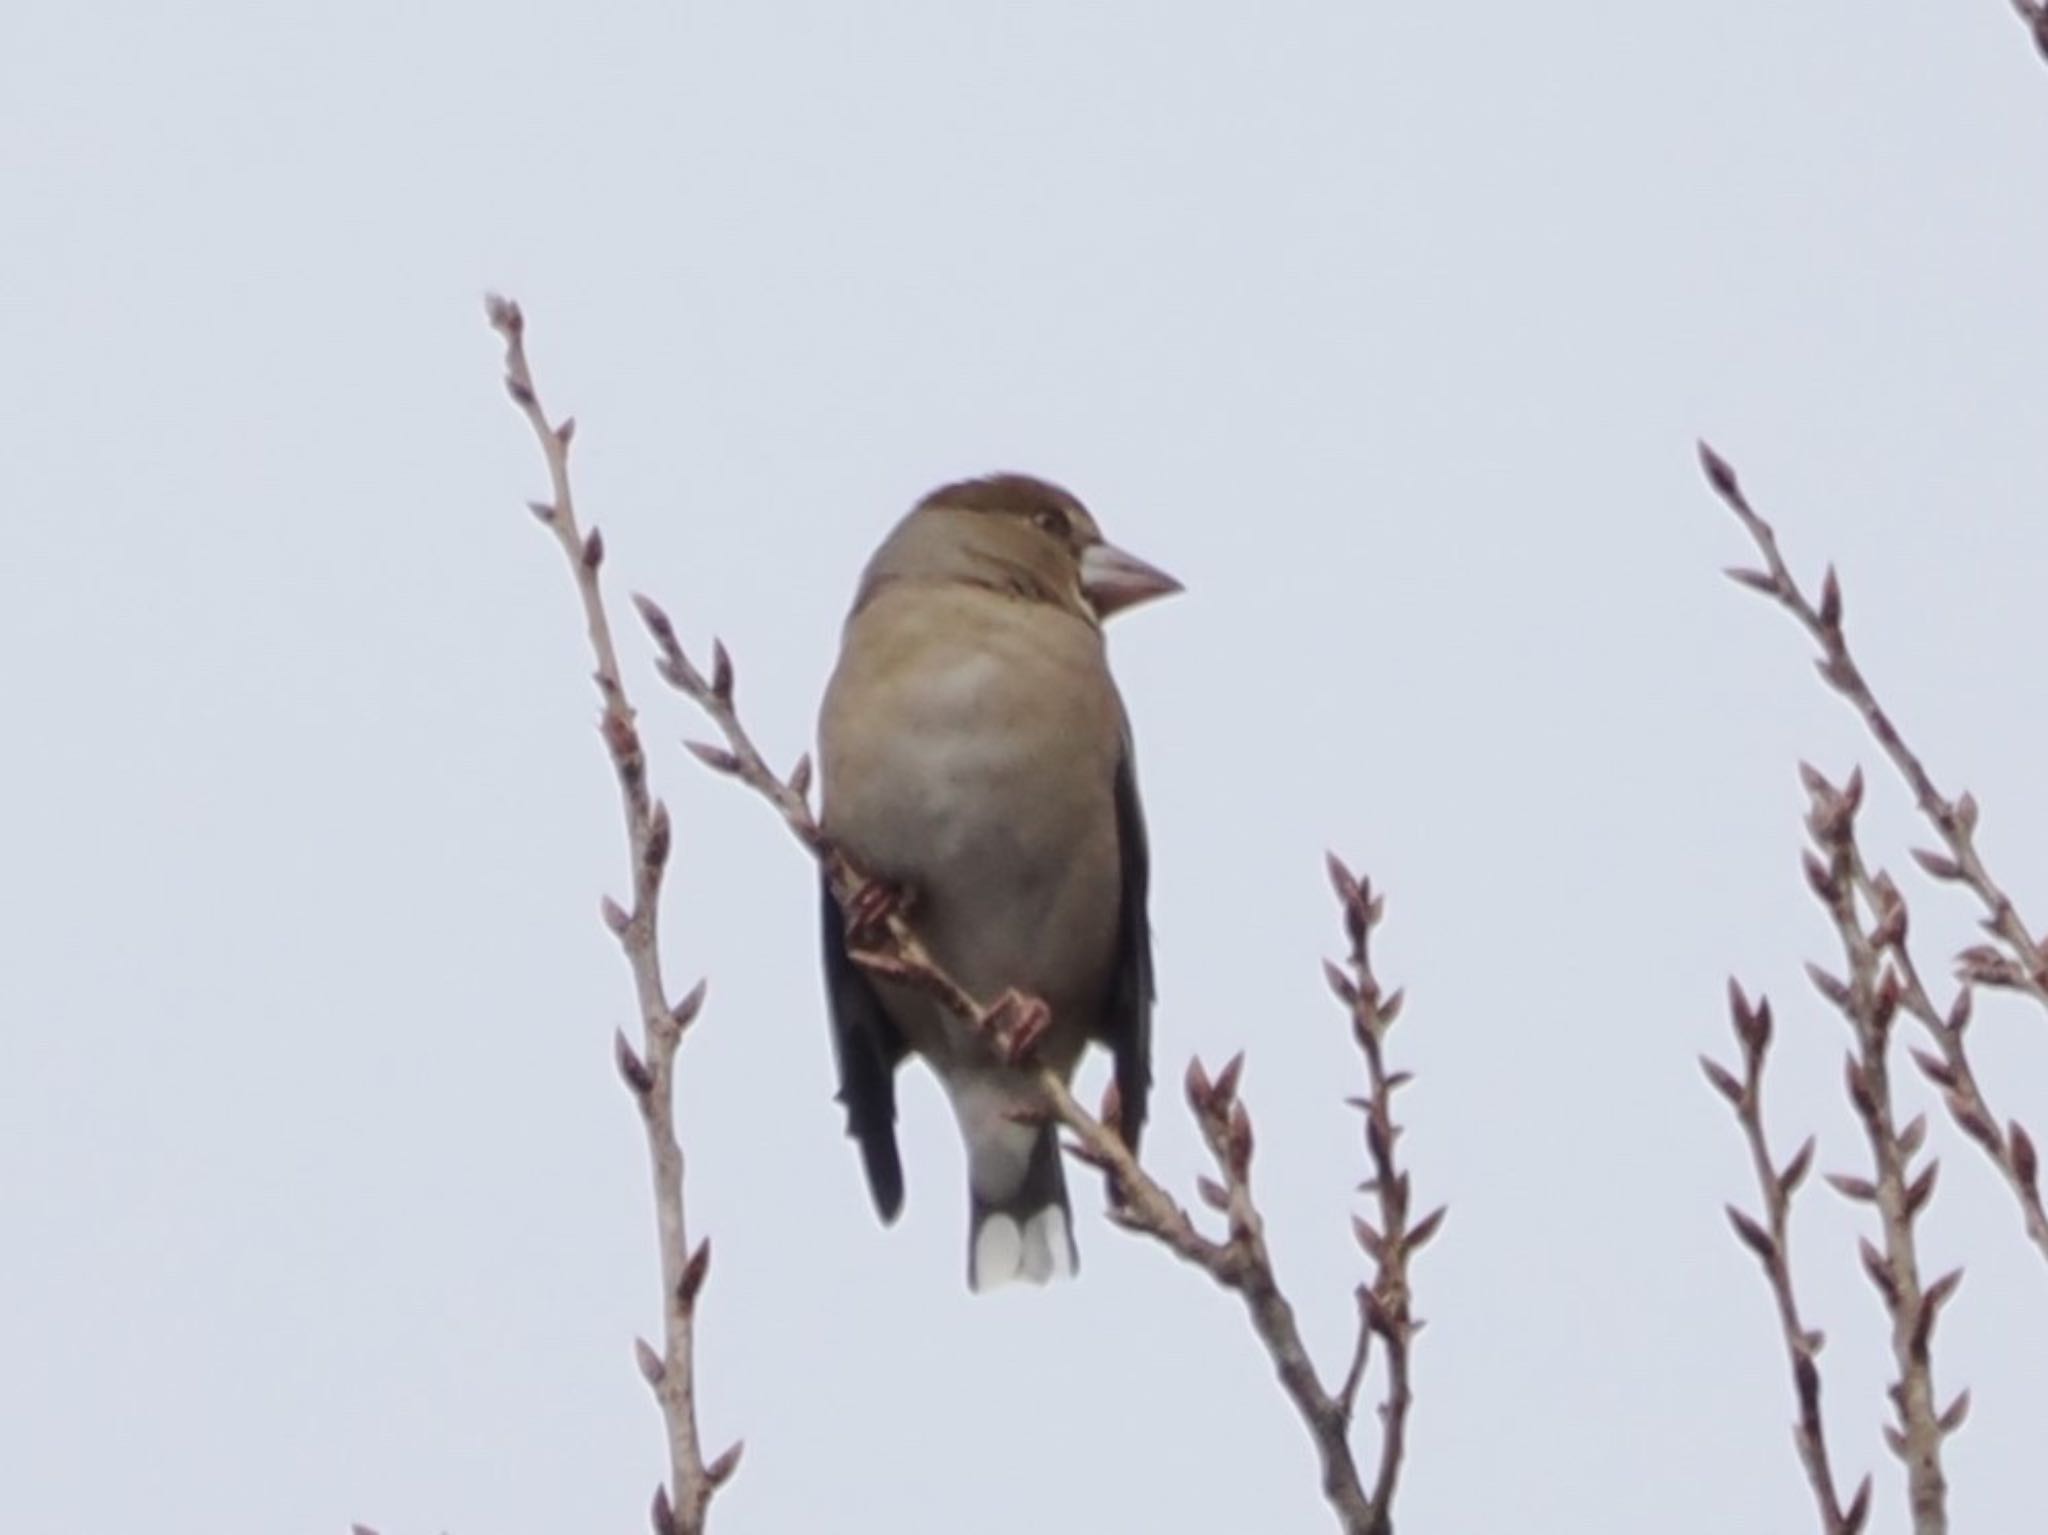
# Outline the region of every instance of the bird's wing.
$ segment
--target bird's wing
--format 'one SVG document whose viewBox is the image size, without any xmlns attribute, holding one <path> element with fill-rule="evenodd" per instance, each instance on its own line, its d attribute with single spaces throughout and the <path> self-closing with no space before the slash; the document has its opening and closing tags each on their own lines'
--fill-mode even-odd
<svg viewBox="0 0 2048 1535">
<path fill-rule="evenodd" d="M 900 1211 L 905 1189 L 895 1134 L 894 1070 L 906 1052 L 905 1041 L 888 1015 L 870 978 L 851 960 L 846 947 L 844 914 L 827 881 L 822 882 L 822 946 L 832 1035 L 840 1082 L 838 1099 L 847 1110 L 848 1134 L 859 1142 L 872 1198 L 883 1221 L 893 1221 Z"/>
<path fill-rule="evenodd" d="M 1108 997 L 1102 1024 L 1102 1037 L 1114 1052 L 1114 1075 L 1121 1103 L 1121 1134 L 1134 1152 L 1137 1148 L 1146 1113 L 1151 1076 L 1150 1057 L 1151 1016 L 1155 993 L 1147 904 L 1149 876 L 1149 854 L 1128 729 L 1115 775 L 1114 795 L 1121 880 L 1117 937 Z"/>
</svg>

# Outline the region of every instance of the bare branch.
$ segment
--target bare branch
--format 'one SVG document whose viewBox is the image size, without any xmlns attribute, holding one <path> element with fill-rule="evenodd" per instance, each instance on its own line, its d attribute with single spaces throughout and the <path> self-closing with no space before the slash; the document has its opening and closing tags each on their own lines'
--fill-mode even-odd
<svg viewBox="0 0 2048 1535">
<path fill-rule="evenodd" d="M 1857 1535 L 1867 1514 L 1870 1483 L 1867 1476 L 1857 1497 L 1844 1504 L 1831 1465 L 1821 1406 L 1822 1380 L 1818 1364 L 1824 1334 L 1806 1326 L 1800 1314 L 1792 1280 L 1789 1243 L 1791 1203 L 1800 1178 L 1781 1172 L 1768 1143 L 1763 1114 L 1763 1074 L 1772 1028 L 1770 1003 L 1760 996 L 1753 1006 L 1733 980 L 1729 986 L 1731 1016 L 1743 1064 L 1740 1082 L 1722 1066 L 1702 1058 L 1711 1082 L 1729 1100 L 1748 1145 L 1765 1216 L 1762 1224 L 1731 1206 L 1727 1212 L 1738 1236 L 1761 1263 L 1777 1309 L 1797 1407 L 1794 1442 L 1814 1496 L 1823 1535 Z M 1803 1147 L 1793 1163 L 1806 1163 L 1810 1153 Z M 1737 1087 L 1731 1096 L 1723 1082 Z"/>
<path fill-rule="evenodd" d="M 1969 1059 L 1965 1038 L 1974 985 L 2015 989 L 2048 1006 L 2048 962 L 2011 900 L 1990 875 L 1975 845 L 1981 808 L 1968 791 L 1951 800 L 1943 795 L 1874 697 L 1849 651 L 1842 626 L 1840 588 L 1830 571 L 1819 607 L 1807 599 L 1788 571 L 1771 528 L 1751 508 L 1731 467 L 1702 444 L 1702 463 L 1711 487 L 1743 524 L 1765 559 L 1768 571 L 1740 573 L 1743 582 L 1771 596 L 1808 630 L 1823 650 L 1822 675 L 1859 713 L 1907 783 L 1923 816 L 1941 834 L 1948 851 L 1915 850 L 1914 858 L 1931 877 L 1967 886 L 1988 913 L 1983 926 L 2005 946 L 1979 945 L 1958 956 L 1957 968 L 1963 984 L 1946 1013 L 1936 1007 L 1909 948 L 1907 903 L 1888 875 L 1869 873 L 1852 832 L 1846 832 L 1848 866 L 1840 879 L 1871 911 L 1868 945 L 1889 957 L 1895 1000 L 1925 1028 L 1939 1053 L 1913 1052 L 1923 1071 L 1940 1090 L 1953 1120 L 1990 1158 L 2016 1200 L 2028 1239 L 2048 1261 L 2048 1209 L 2044 1207 L 2031 1137 L 2016 1120 L 2001 1124 Z M 1832 913 L 1838 896 L 1817 859 L 1809 859 L 1809 881 Z M 1829 804 L 1827 820 L 1851 820 L 1861 796 L 1860 777 L 1840 806 Z M 1826 781 L 1807 769 L 1808 791 Z"/>
<path fill-rule="evenodd" d="M 1384 915 L 1384 901 L 1332 854 L 1327 866 L 1341 906 L 1348 943 L 1349 1006 L 1353 1035 L 1367 1070 L 1367 1094 L 1363 1102 L 1364 1136 L 1372 1173 L 1365 1190 L 1375 1198 L 1378 1219 L 1372 1242 L 1364 1242 L 1365 1222 L 1357 1223 L 1362 1241 L 1376 1265 L 1371 1284 L 1358 1291 L 1365 1329 L 1380 1336 L 1387 1361 L 1387 1390 L 1380 1408 L 1382 1435 L 1372 1494 L 1374 1508 L 1390 1509 L 1404 1456 L 1407 1419 L 1412 1405 L 1410 1366 L 1414 1338 L 1424 1323 L 1412 1314 L 1409 1268 L 1414 1256 L 1439 1231 L 1448 1209 L 1442 1205 L 1417 1220 L 1411 1218 L 1411 1180 L 1396 1154 L 1401 1130 L 1393 1115 L 1393 1092 L 1399 1084 L 1385 1066 L 1385 1040 L 1401 1009 L 1403 993 L 1384 994 L 1372 968 L 1369 939 Z M 1339 1396 L 1347 1416 L 1362 1371 L 1367 1338 L 1360 1336 L 1353 1376 L 1348 1376 Z"/>
<path fill-rule="evenodd" d="M 2008 895 L 1985 864 L 1976 845 L 1977 805 L 1969 794 L 1951 800 L 1938 789 L 1918 754 L 1909 746 L 1875 696 L 1849 650 L 1842 622 L 1840 586 L 1830 569 L 1818 606 L 1806 596 L 1783 560 L 1773 528 L 1751 508 L 1730 465 L 1703 443 L 1700 458 L 1710 486 L 1748 532 L 1766 562 L 1765 572 L 1742 572 L 1738 579 L 1772 598 L 1804 627 L 1821 650 L 1820 673 L 1827 684 L 1857 710 L 1871 734 L 1908 784 L 1921 814 L 1941 837 L 1948 853 L 1922 856 L 1922 864 L 1938 877 L 1963 883 L 1985 908 L 1987 928 L 2005 947 L 2002 964 L 1987 968 L 1980 980 L 2021 990 L 2048 1008 L 2048 957 Z"/>
<path fill-rule="evenodd" d="M 663 979 L 657 939 L 660 889 L 673 837 L 666 808 L 649 793 L 641 741 L 623 683 L 600 584 L 605 545 L 595 528 L 584 536 L 577 520 L 568 465 L 574 420 L 549 423 L 525 355 L 523 314 L 516 303 L 493 296 L 486 306 L 491 325 L 504 340 L 506 390 L 529 423 L 545 457 L 552 499 L 530 504 L 540 521 L 554 532 L 577 587 L 596 664 L 595 679 L 601 701 L 600 730 L 620 788 L 628 843 L 632 897 L 630 910 L 607 898 L 603 910 L 607 926 L 618 936 L 632 974 L 641 1021 L 638 1049 L 620 1035 L 615 1045 L 619 1069 L 643 1120 L 653 1178 L 663 1299 L 663 1347 L 637 1343 L 638 1362 L 663 1413 L 669 1452 L 669 1479 L 653 1499 L 656 1527 L 680 1535 L 702 1535 L 712 1494 L 738 1464 L 738 1444 L 706 1466 L 697 1424 L 694 1376 L 694 1319 L 709 1257 L 708 1242 L 691 1254 L 684 1205 L 684 1159 L 675 1128 L 673 1097 L 676 1056 L 684 1031 L 703 1002 L 702 982 L 680 1001 L 672 1001 Z"/>
<path fill-rule="evenodd" d="M 1807 823 L 1827 872 L 1816 892 L 1836 928 L 1848 974 L 1847 986 L 1833 999 L 1851 1029 L 1855 1047 L 1848 1065 L 1849 1093 L 1871 1149 L 1872 1203 L 1880 1220 L 1882 1254 L 1866 1253 L 1866 1265 L 1891 1318 L 1897 1379 L 1889 1394 L 1899 1420 L 1888 1440 L 1905 1465 L 1915 1535 L 1939 1535 L 1946 1530 L 1946 1481 L 1940 1454 L 1945 1431 L 1932 1380 L 1931 1334 L 1936 1312 L 1959 1274 L 1922 1288 L 1914 1224 L 1933 1192 L 1936 1162 L 1912 1168 L 1913 1147 L 1897 1126 L 1890 1080 L 1890 1036 L 1904 987 L 1865 927 L 1857 904 L 1855 818 L 1860 798 L 1860 780 L 1842 790 L 1809 768 L 1804 772 L 1811 803 Z M 1895 911 L 1889 906 L 1873 920 L 1888 933 L 1900 925 Z"/>
<path fill-rule="evenodd" d="M 1237 1093 L 1241 1057 L 1212 1079 L 1198 1060 L 1186 1075 L 1190 1107 L 1220 1176 L 1199 1183 L 1205 1202 L 1222 1211 L 1228 1227 L 1221 1239 L 1204 1234 L 1184 1207 L 1143 1169 L 1114 1127 L 1115 1112 L 1091 1116 L 1056 1073 L 1042 1069 L 1036 1078 L 1046 1114 L 1072 1133 L 1067 1152 L 1105 1174 L 1112 1196 L 1107 1215 L 1114 1224 L 1152 1239 L 1238 1295 L 1288 1397 L 1310 1432 L 1321 1464 L 1323 1494 L 1347 1535 L 1392 1535 L 1391 1507 L 1403 1454 L 1410 1401 L 1409 1354 L 1418 1323 L 1408 1312 L 1407 1264 L 1437 1227 L 1440 1211 L 1411 1226 L 1407 1219 L 1409 1179 L 1394 1161 L 1390 1095 L 1399 1081 L 1382 1070 L 1381 1044 L 1399 1006 L 1399 994 L 1382 1000 L 1366 959 L 1367 936 L 1382 910 L 1344 870 L 1341 886 L 1354 962 L 1347 1001 L 1368 1067 L 1368 1130 L 1384 1237 L 1372 1286 L 1359 1288 L 1362 1326 L 1384 1339 L 1389 1376 L 1378 1467 L 1368 1493 L 1348 1441 L 1354 1401 L 1364 1374 L 1368 1340 L 1362 1332 L 1343 1382 L 1335 1393 L 1322 1383 L 1275 1272 L 1249 1181 L 1254 1144 L 1251 1115 Z M 821 866 L 837 901 L 870 943 L 853 954 L 857 963 L 900 982 L 922 987 L 963 1020 L 990 1031 L 998 1047 L 1027 1058 L 1029 1001 L 1011 994 L 984 1004 L 946 973 L 884 890 L 831 844 L 808 806 L 809 760 L 800 760 L 786 778 L 773 771 L 734 710 L 730 659 L 716 659 L 709 678 L 685 653 L 669 618 L 652 600 L 635 598 L 660 654 L 660 675 L 705 711 L 724 739 L 724 747 L 691 745 L 700 761 L 762 795 Z"/>
<path fill-rule="evenodd" d="M 2018 1205 L 2026 1235 L 2044 1261 L 2048 1261 L 2048 1209 L 2044 1209 L 2031 1137 L 2015 1119 L 2003 1129 L 1969 1058 L 1966 1040 L 1970 990 L 1965 984 L 1946 1013 L 1935 1005 L 1911 953 L 1905 899 L 1888 875 L 1869 873 L 1853 836 L 1850 841 L 1851 871 L 1859 894 L 1874 917 L 1870 943 L 1888 956 L 1899 985 L 1899 1006 L 1919 1023 L 1939 1052 L 1921 1063 L 1922 1072 L 1940 1090 L 1953 1120 L 1995 1165 Z"/>
</svg>

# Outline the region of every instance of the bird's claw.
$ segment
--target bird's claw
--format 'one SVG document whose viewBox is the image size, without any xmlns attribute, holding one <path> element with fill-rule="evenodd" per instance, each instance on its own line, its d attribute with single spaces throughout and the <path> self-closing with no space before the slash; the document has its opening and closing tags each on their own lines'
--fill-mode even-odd
<svg viewBox="0 0 2048 1535">
<path fill-rule="evenodd" d="M 1051 1008 L 1041 999 L 1011 987 L 983 1012 L 980 1023 L 991 1035 L 1010 1066 L 1021 1066 L 1029 1060 L 1051 1025 Z"/>
<path fill-rule="evenodd" d="M 889 919 L 907 914 L 912 904 L 911 892 L 908 886 L 871 878 L 863 882 L 848 902 L 845 916 L 847 937 L 850 946 L 861 948 L 879 947 L 887 941 Z"/>
</svg>

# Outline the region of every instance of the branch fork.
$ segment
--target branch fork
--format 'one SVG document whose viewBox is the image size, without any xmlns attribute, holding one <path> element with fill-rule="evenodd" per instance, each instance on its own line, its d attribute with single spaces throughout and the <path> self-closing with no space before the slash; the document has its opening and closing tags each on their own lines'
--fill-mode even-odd
<svg viewBox="0 0 2048 1535">
<path fill-rule="evenodd" d="M 1212 1077 L 1197 1059 L 1185 1082 L 1187 1099 L 1218 1176 L 1198 1179 L 1200 1199 L 1225 1217 L 1225 1234 L 1212 1237 L 1141 1167 L 1120 1133 L 1121 1108 L 1113 1084 L 1099 1116 L 1089 1114 L 1049 1068 L 1036 1073 L 1044 1116 L 1067 1129 L 1066 1152 L 1106 1175 L 1111 1223 L 1151 1238 L 1239 1297 L 1318 1453 L 1325 1497 L 1346 1535 L 1389 1535 L 1411 1404 L 1410 1353 L 1422 1321 L 1412 1315 L 1408 1265 L 1442 1225 L 1443 1208 L 1411 1221 L 1411 1179 L 1397 1157 L 1393 1094 L 1409 1077 L 1384 1066 L 1385 1039 L 1400 1009 L 1400 993 L 1383 996 L 1370 964 L 1369 941 L 1384 904 L 1335 857 L 1329 861 L 1349 945 L 1345 967 L 1329 969 L 1366 1067 L 1366 1093 L 1353 1101 L 1364 1114 L 1374 1216 L 1355 1227 L 1375 1271 L 1357 1290 L 1358 1330 L 1346 1371 L 1334 1391 L 1324 1384 L 1308 1354 L 1274 1269 L 1250 1183 L 1256 1141 L 1250 1111 L 1240 1097 L 1242 1054 Z M 703 982 L 673 1002 L 663 982 L 657 941 L 659 897 L 674 838 L 667 809 L 648 790 L 644 749 L 621 676 L 599 579 L 607 553 L 602 535 L 578 525 L 568 467 L 574 419 L 552 422 L 541 406 L 525 351 L 525 321 L 516 303 L 492 297 L 488 317 L 505 344 L 505 387 L 537 437 L 548 470 L 551 496 L 528 506 L 561 546 L 579 591 L 596 666 L 601 735 L 621 790 L 630 856 L 632 903 L 604 899 L 600 914 L 629 961 L 641 1012 L 640 1039 L 615 1038 L 616 1064 L 642 1116 L 653 1170 L 664 1295 L 662 1344 L 636 1341 L 637 1366 L 659 1402 L 668 1432 L 671 1475 L 655 1492 L 650 1515 L 656 1535 L 701 1535 L 713 1495 L 738 1468 L 739 1443 L 706 1462 L 695 1417 L 694 1318 L 710 1270 L 710 1243 L 688 1241 L 672 1095 L 678 1050 L 704 999 Z M 811 761 L 802 756 L 785 776 L 771 768 L 736 713 L 736 667 L 722 643 L 714 642 L 708 673 L 691 662 L 669 617 L 653 599 L 636 594 L 634 605 L 656 648 L 659 675 L 707 713 L 724 743 L 685 742 L 699 762 L 764 797 L 816 861 L 858 940 L 853 957 L 873 973 L 926 989 L 961 1018 L 989 1033 L 1014 1062 L 1028 1064 L 1049 1017 L 1044 1001 L 1012 991 L 984 1004 L 944 971 L 917 935 L 905 894 L 870 877 L 829 842 L 810 807 Z M 1378 1456 L 1368 1490 L 1348 1438 L 1376 1336 L 1388 1365 Z"/>
<path fill-rule="evenodd" d="M 1325 1498 L 1349 1535 L 1388 1535 L 1410 1404 L 1409 1353 L 1420 1322 L 1409 1312 L 1408 1262 L 1441 1224 L 1442 1210 L 1409 1223 L 1410 1180 L 1395 1161 L 1391 1095 L 1408 1077 L 1384 1070 L 1383 1042 L 1400 1007 L 1399 993 L 1383 999 L 1368 960 L 1367 942 L 1384 909 L 1334 857 L 1331 862 L 1351 947 L 1344 999 L 1367 1067 L 1368 1141 L 1374 1175 L 1365 1188 L 1378 1199 L 1376 1274 L 1360 1291 L 1360 1330 L 1349 1370 L 1334 1393 L 1318 1377 L 1273 1267 L 1250 1182 L 1255 1140 L 1250 1112 L 1238 1095 L 1242 1055 L 1212 1078 L 1199 1060 L 1191 1062 L 1185 1084 L 1188 1103 L 1218 1175 L 1197 1181 L 1202 1202 L 1226 1217 L 1221 1239 L 1204 1234 L 1186 1208 L 1143 1169 L 1119 1133 L 1120 1106 L 1112 1089 L 1100 1115 L 1090 1115 L 1056 1072 L 1039 1070 L 1040 1114 L 1067 1130 L 1066 1153 L 1105 1175 L 1110 1222 L 1155 1241 L 1239 1296 L 1319 1454 Z M 719 645 L 709 677 L 684 652 L 672 621 L 656 602 L 642 595 L 634 600 L 659 654 L 659 675 L 707 714 L 724 744 L 687 743 L 700 762 L 764 797 L 818 864 L 863 945 L 851 956 L 872 973 L 926 990 L 965 1022 L 988 1031 L 1012 1062 L 1027 1063 L 1049 1017 L 1042 1001 L 1013 991 L 984 1004 L 945 972 L 918 936 L 903 895 L 858 869 L 823 833 L 809 805 L 810 760 L 803 757 L 787 777 L 776 773 L 745 728 L 733 703 L 733 664 Z M 1347 1438 L 1373 1335 L 1384 1339 L 1389 1379 L 1378 1462 L 1368 1491 Z"/>
</svg>

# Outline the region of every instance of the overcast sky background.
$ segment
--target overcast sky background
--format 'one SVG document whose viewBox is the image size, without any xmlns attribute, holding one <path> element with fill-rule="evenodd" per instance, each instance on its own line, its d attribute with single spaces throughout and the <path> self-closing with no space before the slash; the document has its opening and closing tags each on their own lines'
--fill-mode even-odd
<svg viewBox="0 0 2048 1535">
<path fill-rule="evenodd" d="M 1978 792 L 1992 860 L 2037 924 L 2048 909 L 2048 728 L 2042 723 L 2048 75 L 2001 0 L 1926 6 L 1744 0 L 1714 7 L 1125 4 L 96 5 L 14 0 L 0 29 L 1 666 L 8 723 L 0 833 L 0 1529 L 514 1535 L 642 1528 L 661 1438 L 630 1344 L 658 1321 L 643 1146 L 608 1053 L 631 991 L 596 902 L 625 886 L 621 835 L 569 579 L 520 504 L 545 486 L 480 311 L 488 287 L 523 299 L 548 405 L 578 415 L 578 493 L 610 542 L 612 590 L 658 593 L 693 644 L 727 640 L 755 735 L 783 763 L 805 749 L 858 565 L 900 509 L 942 479 L 1007 466 L 1057 477 L 1189 591 L 1113 626 L 1151 822 L 1161 999 L 1154 1169 L 1184 1191 L 1203 1163 L 1175 1086 L 1187 1056 L 1244 1049 L 1273 1248 L 1326 1369 L 1349 1343 L 1357 1064 L 1318 968 L 1340 939 L 1320 860 L 1335 846 L 1391 893 L 1381 970 L 1410 993 L 1396 1040 L 1418 1197 L 1453 1213 L 1417 1270 L 1421 1338 L 1402 1530 L 1795 1531 L 1812 1528 L 1773 1313 L 1719 1206 L 1754 1200 L 1741 1142 L 1693 1059 L 1729 1048 L 1721 988 L 1732 970 L 1781 1000 L 1773 1117 L 1784 1152 L 1817 1128 L 1826 1170 L 1863 1155 L 1838 1084 L 1844 1032 L 1800 977 L 1832 941 L 1799 876 L 1797 759 L 1874 769 L 1869 836 L 1890 865 L 1925 836 L 1788 621 L 1716 574 L 1747 551 L 1697 477 L 1696 435 L 1729 453 L 1805 575 L 1840 561 L 1853 643 L 1944 784 Z M 715 1239 L 698 1385 L 708 1441 L 749 1445 L 715 1520 L 723 1531 L 1323 1529 L 1312 1455 L 1234 1301 L 1101 1220 L 1093 1179 L 1079 1183 L 1080 1283 L 969 1298 L 958 1138 L 928 1077 L 905 1079 L 906 1217 L 877 1228 L 835 1105 L 814 949 L 813 871 L 767 810 L 672 749 L 703 730 L 625 634 L 631 675 L 678 831 L 666 936 L 672 976 L 713 978 L 682 1086 L 693 1222 Z M 1938 1337 L 1938 1386 L 1976 1394 L 1948 1461 L 1958 1529 L 2035 1524 L 2048 1383 L 2048 1281 L 1984 1162 L 1942 1122 L 1925 1262 L 1970 1269 Z M 1878 1531 L 1905 1527 L 1882 1444 L 1883 1319 L 1852 1255 L 1860 1220 L 1815 1181 L 1795 1235 L 1844 1480 L 1880 1472 Z M 1998 1105 L 2048 1132 L 2048 1019 L 1991 1000 L 1972 1036 Z M 1968 907 L 1902 867 L 1930 967 L 1970 935 Z"/>
</svg>

